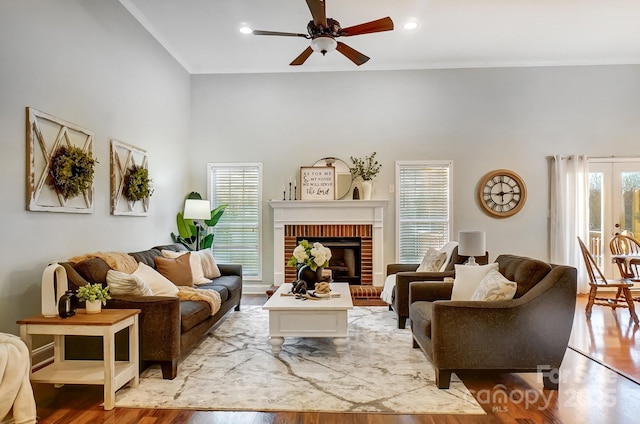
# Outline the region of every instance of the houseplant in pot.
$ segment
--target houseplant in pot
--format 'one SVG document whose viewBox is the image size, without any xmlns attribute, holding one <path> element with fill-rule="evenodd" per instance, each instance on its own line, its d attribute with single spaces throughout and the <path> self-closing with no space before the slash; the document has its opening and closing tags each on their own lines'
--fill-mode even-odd
<svg viewBox="0 0 640 424">
<path fill-rule="evenodd" d="M 373 179 L 379 172 L 382 165 L 375 159 L 377 152 L 373 152 L 370 156 L 366 156 L 363 158 L 354 158 L 352 155 L 351 159 L 353 165 L 350 169 L 352 176 L 360 179 L 363 192 L 363 200 L 370 200 L 371 198 Z"/>
<path fill-rule="evenodd" d="M 85 301 L 87 314 L 93 314 L 101 312 L 101 306 L 106 304 L 107 300 L 111 299 L 109 292 L 109 287 L 107 286 L 103 288 L 101 284 L 97 283 L 93 284 L 89 284 L 79 287 L 77 291 L 77 297 L 79 301 Z"/>
</svg>

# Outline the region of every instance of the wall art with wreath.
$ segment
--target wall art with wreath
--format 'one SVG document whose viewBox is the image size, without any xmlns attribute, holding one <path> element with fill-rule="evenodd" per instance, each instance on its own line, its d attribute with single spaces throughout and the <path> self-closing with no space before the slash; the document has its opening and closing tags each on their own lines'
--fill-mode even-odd
<svg viewBox="0 0 640 424">
<path fill-rule="evenodd" d="M 92 152 L 94 134 L 89 130 L 33 108 L 27 107 L 27 210 L 34 211 L 66 212 L 73 213 L 93 213 L 94 180 L 95 166 L 98 162 Z"/>
<path fill-rule="evenodd" d="M 111 183 L 111 214 L 116 215 L 144 216 L 148 214 L 150 197 L 153 193 L 153 182 L 149 175 L 147 151 L 117 140 L 111 139 L 111 149 L 110 177 Z"/>
</svg>

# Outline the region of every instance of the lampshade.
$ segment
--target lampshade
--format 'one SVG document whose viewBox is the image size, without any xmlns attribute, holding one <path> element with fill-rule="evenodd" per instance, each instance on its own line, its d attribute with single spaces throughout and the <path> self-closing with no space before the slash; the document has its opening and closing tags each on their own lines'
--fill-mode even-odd
<svg viewBox="0 0 640 424">
<path fill-rule="evenodd" d="M 329 36 L 318 36 L 311 41 L 311 46 L 314 51 L 322 53 L 324 56 L 328 52 L 335 50 L 337 46 L 337 41 L 333 38 Z"/>
<path fill-rule="evenodd" d="M 211 219 L 211 209 L 210 204 L 208 200 L 192 199 L 188 199 L 185 201 L 184 212 L 183 218 L 188 219 Z"/>
<path fill-rule="evenodd" d="M 458 254 L 461 256 L 470 256 L 468 264 L 474 264 L 475 262 L 474 256 L 484 256 L 486 252 L 485 241 L 485 231 L 460 231 L 458 237 Z"/>
</svg>

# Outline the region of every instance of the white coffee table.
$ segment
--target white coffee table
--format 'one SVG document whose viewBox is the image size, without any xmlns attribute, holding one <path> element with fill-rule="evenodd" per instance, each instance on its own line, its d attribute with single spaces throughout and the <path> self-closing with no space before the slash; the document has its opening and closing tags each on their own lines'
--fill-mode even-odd
<svg viewBox="0 0 640 424">
<path fill-rule="evenodd" d="M 283 283 L 262 307 L 269 312 L 269 343 L 274 354 L 278 354 L 284 341 L 284 337 L 331 337 L 338 353 L 346 350 L 348 342 L 347 311 L 354 308 L 348 283 L 338 283 L 334 282 L 330 284 L 332 294 L 339 295 L 324 299 L 314 300 L 306 300 L 298 299 L 294 296 L 282 295 L 291 292 L 292 283 Z"/>
</svg>

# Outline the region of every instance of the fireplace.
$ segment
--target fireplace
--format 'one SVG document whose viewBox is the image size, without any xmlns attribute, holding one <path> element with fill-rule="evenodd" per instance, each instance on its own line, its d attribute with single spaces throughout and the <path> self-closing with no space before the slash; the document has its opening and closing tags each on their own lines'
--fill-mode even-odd
<svg viewBox="0 0 640 424">
<path fill-rule="evenodd" d="M 305 239 L 311 243 L 319 242 L 331 250 L 332 255 L 328 265 L 325 269 L 331 270 L 333 281 L 347 282 L 351 285 L 361 285 L 361 274 L 362 270 L 361 253 L 361 237 L 297 237 L 298 241 Z"/>
<path fill-rule="evenodd" d="M 332 259 L 329 267 L 332 271 L 333 281 L 348 282 L 352 285 L 371 285 L 373 281 L 372 274 L 372 247 L 371 226 L 367 225 L 339 224 L 333 225 L 285 225 L 284 250 L 285 259 L 290 258 L 293 251 L 299 241 L 304 239 L 310 242 L 320 242 L 332 250 Z M 296 279 L 296 268 L 285 266 L 285 281 L 292 281 Z"/>
<path fill-rule="evenodd" d="M 343 201 L 270 201 L 274 214 L 274 285 L 296 280 L 296 268 L 285 265 L 300 239 L 318 241 L 332 250 L 332 255 L 336 258 L 335 268 L 332 272 L 334 281 L 343 281 L 354 284 L 383 286 L 384 280 L 383 237 L 383 211 L 387 204 L 387 200 L 363 201 L 341 200 Z M 358 262 L 351 268 L 341 262 Z"/>
</svg>

